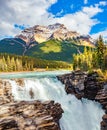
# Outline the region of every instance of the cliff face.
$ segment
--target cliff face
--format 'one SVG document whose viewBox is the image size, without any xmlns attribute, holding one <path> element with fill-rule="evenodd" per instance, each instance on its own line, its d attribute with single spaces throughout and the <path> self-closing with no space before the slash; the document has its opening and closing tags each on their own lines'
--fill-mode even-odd
<svg viewBox="0 0 107 130">
<path fill-rule="evenodd" d="M 14 97 L 12 95 L 12 90 L 10 83 L 7 81 L 9 80 L 0 80 L 0 130 L 37 130 L 60 130 L 59 124 L 59 120 L 62 116 L 63 111 L 59 103 L 56 103 L 53 101 L 42 102 L 38 101 L 25 101 L 17 102 L 19 101 L 14 101 Z M 23 80 L 20 79 L 16 81 L 19 84 L 23 84 Z"/>
<path fill-rule="evenodd" d="M 99 76 L 96 72 L 91 74 L 88 74 L 81 71 L 74 71 L 76 72 L 72 72 L 72 73 L 56 77 L 64 84 L 65 84 L 65 89 L 68 94 L 74 94 L 78 99 L 85 98 L 89 99 L 90 100 L 94 100 L 100 103 L 105 111 L 105 114 L 102 119 L 101 126 L 101 130 L 107 130 L 107 83 L 106 83 L 99 79 L 103 78 Z"/>
<path fill-rule="evenodd" d="M 20 34 L 16 35 L 16 38 L 19 38 L 26 42 L 28 44 L 33 42 L 37 42 L 40 43 L 45 42 L 52 39 L 63 40 L 71 40 L 71 39 L 75 41 L 75 42 L 79 42 L 77 43 L 81 45 L 92 46 L 93 48 L 94 44 L 93 45 L 94 41 L 90 36 L 83 36 L 76 32 L 71 31 L 66 28 L 63 24 L 57 23 L 52 25 L 46 26 L 44 26 L 36 25 L 32 27 L 26 29 L 21 32 Z"/>
</svg>

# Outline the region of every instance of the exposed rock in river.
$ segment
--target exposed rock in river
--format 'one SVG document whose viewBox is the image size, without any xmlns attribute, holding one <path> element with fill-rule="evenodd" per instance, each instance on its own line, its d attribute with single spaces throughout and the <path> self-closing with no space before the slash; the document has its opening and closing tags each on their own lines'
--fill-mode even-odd
<svg viewBox="0 0 107 130">
<path fill-rule="evenodd" d="M 12 94 L 12 87 L 9 81 L 9 80 L 4 79 L 0 79 L 0 130 L 4 130 L 8 129 L 9 130 L 60 130 L 59 123 L 59 119 L 61 118 L 63 111 L 60 105 L 61 104 L 56 103 L 53 101 L 42 102 L 38 101 L 25 101 L 17 102 L 19 101 L 14 101 L 14 98 Z M 101 130 L 107 130 L 107 83 L 106 83 L 102 81 L 100 76 L 96 73 L 87 74 L 87 73 L 80 71 L 76 71 L 69 74 L 66 74 L 61 76 L 57 76 L 58 79 L 64 84 L 65 84 L 65 89 L 68 94 L 73 94 L 79 99 L 83 98 L 83 97 L 88 99 L 97 101 L 102 105 L 104 110 L 105 110 L 105 115 L 101 118 L 103 119 L 101 123 Z M 24 87 L 24 80 L 22 79 L 12 79 L 16 81 L 19 87 Z M 32 90 L 31 91 L 30 89 L 29 94 L 30 95 L 32 99 L 34 95 Z"/>
<path fill-rule="evenodd" d="M 94 100 L 99 102 L 102 106 L 105 111 L 105 114 L 102 119 L 104 120 L 101 123 L 101 130 L 107 130 L 107 83 L 106 83 L 100 79 L 102 79 L 101 75 L 100 77 L 96 72 L 90 73 L 92 74 L 87 74 L 81 71 L 76 71 L 69 74 L 66 74 L 61 76 L 57 76 L 58 79 L 64 84 L 65 84 L 65 89 L 68 94 L 74 94 L 78 99 L 85 98 L 89 99 L 90 100 Z"/>
<path fill-rule="evenodd" d="M 14 100 L 14 99 L 12 95 L 12 93 L 11 84 L 7 81 L 9 80 L 6 80 L 0 79 L 0 105 L 11 102 L 15 101 Z"/>
<path fill-rule="evenodd" d="M 79 99 L 81 99 L 84 95 L 84 81 L 87 76 L 87 74 L 81 71 L 74 71 L 76 72 L 72 72 L 72 73 L 59 76 L 56 77 L 59 79 L 64 85 L 65 83 L 65 89 L 68 94 L 73 94 Z"/>
<path fill-rule="evenodd" d="M 22 79 L 12 79 L 15 80 L 18 86 L 24 87 L 25 83 L 24 85 L 24 80 Z"/>
<path fill-rule="evenodd" d="M 84 97 L 90 99 L 90 100 L 94 100 L 97 98 L 95 98 L 97 95 L 98 91 L 99 91 L 103 88 L 104 82 L 102 82 L 100 81 L 100 77 L 95 71 L 94 73 L 88 74 L 86 78 L 85 77 L 84 86 L 85 86 L 84 89 Z"/>
<path fill-rule="evenodd" d="M 8 80 L 5 80 L 1 79 L 0 82 L 0 130 L 7 130 L 5 129 L 12 130 L 60 130 L 59 124 L 59 120 L 62 116 L 63 111 L 60 104 L 53 101 L 42 102 L 38 101 L 25 101 L 17 102 L 19 101 L 14 101 L 14 96 L 13 98 L 12 93 L 11 86 Z"/>
</svg>

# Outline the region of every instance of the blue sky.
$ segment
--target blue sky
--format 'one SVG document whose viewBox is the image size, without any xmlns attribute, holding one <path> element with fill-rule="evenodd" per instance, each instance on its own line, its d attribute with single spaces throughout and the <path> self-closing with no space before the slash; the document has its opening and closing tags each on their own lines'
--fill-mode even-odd
<svg viewBox="0 0 107 130">
<path fill-rule="evenodd" d="M 18 34 L 22 30 L 28 27 L 36 25 L 36 24 L 45 25 L 53 24 L 57 22 L 64 24 L 69 30 L 76 31 L 82 34 L 90 34 L 93 38 L 97 38 L 101 33 L 103 35 L 106 40 L 107 36 L 107 18 L 106 20 L 107 14 L 107 1 L 105 0 L 20 0 L 10 0 L 12 1 L 4 0 L 0 0 L 0 24 L 1 22 L 0 31 L 1 29 L 0 35 L 0 39 L 4 38 L 5 37 L 13 37 Z"/>
<path fill-rule="evenodd" d="M 92 27 L 90 33 L 90 34 L 97 33 L 103 31 L 107 28 L 107 18 L 106 20 L 107 12 L 107 3 L 106 1 L 96 0 L 86 0 L 88 1 L 80 0 L 58 0 L 58 2 L 52 5 L 48 10 L 50 12 L 56 16 L 57 17 L 62 17 L 67 14 L 71 14 L 76 12 L 81 11 L 82 8 L 85 7 L 89 7 L 93 5 L 95 6 L 97 4 L 101 2 L 102 2 L 102 5 L 98 6 L 105 11 L 102 12 L 97 14 L 92 18 L 98 19 L 99 21 L 99 23 Z M 60 12 L 62 13 L 58 15 L 59 12 Z M 84 19 L 85 21 L 85 18 Z"/>
</svg>

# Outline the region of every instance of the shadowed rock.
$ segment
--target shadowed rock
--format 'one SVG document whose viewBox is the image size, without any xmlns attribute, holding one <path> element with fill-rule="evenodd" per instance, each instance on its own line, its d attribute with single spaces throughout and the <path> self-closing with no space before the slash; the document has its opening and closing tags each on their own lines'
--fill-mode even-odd
<svg viewBox="0 0 107 130">
<path fill-rule="evenodd" d="M 21 101 L 23 102 L 9 103 L 5 104 L 1 106 L 0 107 L 0 130 L 7 130 L 5 129 L 12 130 L 60 130 L 58 122 L 62 115 L 63 111 L 61 108 L 60 104 L 56 103 L 53 102 L 55 101 L 50 101 L 42 103 L 39 101 L 35 101 L 29 102 Z"/>
<path fill-rule="evenodd" d="M 69 94 L 74 94 L 78 99 L 85 98 L 89 99 L 90 100 L 94 100 L 100 103 L 105 111 L 105 114 L 102 119 L 103 119 L 101 123 L 101 130 L 107 130 L 107 83 L 102 80 L 100 80 L 104 77 L 100 77 L 97 72 L 92 72 L 94 73 L 87 74 L 79 70 L 80 71 L 71 72 L 73 73 L 63 75 L 61 76 L 57 76 L 58 79 L 64 84 L 65 84 L 65 89 L 68 94 L 71 93 Z"/>
</svg>

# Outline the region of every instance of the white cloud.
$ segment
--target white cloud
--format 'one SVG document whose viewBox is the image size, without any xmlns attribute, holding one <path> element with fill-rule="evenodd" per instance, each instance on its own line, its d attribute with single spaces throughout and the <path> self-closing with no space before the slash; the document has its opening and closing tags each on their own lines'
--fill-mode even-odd
<svg viewBox="0 0 107 130">
<path fill-rule="evenodd" d="M 53 15 L 47 12 L 47 10 L 50 6 L 56 2 L 58 1 L 56 0 L 30 0 L 32 1 L 28 0 L 21 0 L 21 2 L 14 0 L 0 0 L 0 26 L 1 24 L 0 29 L 1 30 L 0 33 L 3 35 L 14 35 L 18 33 L 20 31 L 16 29 L 15 30 L 14 25 L 15 23 L 21 25 L 23 24 L 32 26 L 38 24 L 46 24 L 46 25 L 50 23 L 51 22 L 53 21 L 50 19 L 53 19 Z"/>
<path fill-rule="evenodd" d="M 106 6 L 107 5 L 107 1 L 101 1 L 98 3 L 94 5 L 98 7 L 101 6 Z"/>
<path fill-rule="evenodd" d="M 106 6 L 107 5 L 107 1 L 100 1 L 99 4 L 101 6 Z"/>
<path fill-rule="evenodd" d="M 88 2 L 88 0 L 84 0 L 84 4 L 87 4 Z"/>
<path fill-rule="evenodd" d="M 97 6 L 91 6 L 89 7 L 84 7 L 83 10 L 84 14 L 85 13 L 90 17 L 92 17 L 101 12 L 103 12 L 103 10 Z"/>
<path fill-rule="evenodd" d="M 77 31 L 82 34 L 89 34 L 91 27 L 100 22 L 98 20 L 93 18 L 95 15 L 103 11 L 100 7 L 96 5 L 88 7 L 83 7 L 83 9 L 73 14 L 67 14 L 62 17 L 58 18 L 57 18 L 51 13 L 50 13 L 47 11 L 50 6 L 56 2 L 58 1 L 56 0 L 21 0 L 21 2 L 14 0 L 0 0 L 0 33 L 3 35 L 15 35 L 20 32 L 18 29 L 14 28 L 14 24 L 24 25 L 28 25 L 33 26 L 37 24 L 43 25 L 47 25 L 59 22 L 63 24 L 73 31 Z M 60 11 L 59 14 L 63 13 L 63 10 Z"/>
<path fill-rule="evenodd" d="M 64 24 L 70 29 L 74 31 L 76 31 L 82 34 L 89 34 L 89 33 L 91 30 L 92 26 L 96 25 L 96 24 L 100 22 L 96 19 L 93 19 L 93 17 L 97 14 L 101 12 L 103 12 L 103 10 L 98 7 L 94 6 L 89 6 L 91 7 L 85 7 L 80 11 L 73 14 L 68 14 L 63 17 L 57 19 L 57 22 L 63 23 Z"/>
<path fill-rule="evenodd" d="M 94 39 L 96 39 L 100 36 L 98 35 L 102 35 L 105 41 L 106 40 L 107 42 L 107 29 L 105 29 L 105 30 L 91 35 Z"/>
</svg>

